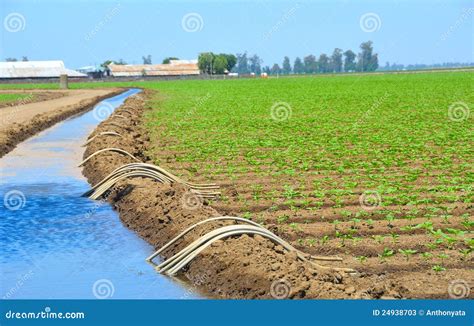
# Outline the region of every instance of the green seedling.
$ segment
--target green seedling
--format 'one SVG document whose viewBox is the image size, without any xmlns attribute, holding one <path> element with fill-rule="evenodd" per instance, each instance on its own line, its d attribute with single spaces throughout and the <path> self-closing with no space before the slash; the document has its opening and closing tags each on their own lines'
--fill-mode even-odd
<svg viewBox="0 0 474 326">
<path fill-rule="evenodd" d="M 399 249 L 398 251 L 403 255 L 404 255 L 407 261 L 409 261 L 410 257 L 418 252 L 416 251 L 418 250 L 407 249 L 403 250 L 405 249 Z"/>
<path fill-rule="evenodd" d="M 384 248 L 383 252 L 380 254 L 378 256 L 382 262 L 385 262 L 387 258 L 392 257 L 394 255 L 394 251 L 388 248 Z"/>
</svg>

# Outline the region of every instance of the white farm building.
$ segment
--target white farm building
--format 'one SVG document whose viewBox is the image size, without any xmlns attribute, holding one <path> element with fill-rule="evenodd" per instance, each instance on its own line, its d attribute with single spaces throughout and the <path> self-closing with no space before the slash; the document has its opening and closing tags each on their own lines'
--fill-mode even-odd
<svg viewBox="0 0 474 326">
<path fill-rule="evenodd" d="M 58 78 L 60 75 L 65 74 L 69 77 L 87 77 L 87 75 L 70 69 L 67 69 L 62 61 L 56 60 L 58 61 L 24 61 L 4 62 L 0 62 L 0 79 L 18 79 L 41 78 Z"/>
</svg>

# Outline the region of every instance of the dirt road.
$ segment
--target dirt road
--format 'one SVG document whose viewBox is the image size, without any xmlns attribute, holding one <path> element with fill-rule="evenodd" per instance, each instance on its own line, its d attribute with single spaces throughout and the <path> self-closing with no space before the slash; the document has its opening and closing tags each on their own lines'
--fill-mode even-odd
<svg viewBox="0 0 474 326">
<path fill-rule="evenodd" d="M 57 92 L 63 94 L 61 97 L 43 101 L 1 108 L 0 111 L 0 158 L 15 147 L 15 145 L 42 130 L 77 113 L 90 109 L 98 102 L 103 99 L 117 94 L 123 91 L 122 89 L 96 89 L 92 90 L 47 91 L 53 93 Z M 39 91 L 28 90 L 29 93 Z"/>
</svg>

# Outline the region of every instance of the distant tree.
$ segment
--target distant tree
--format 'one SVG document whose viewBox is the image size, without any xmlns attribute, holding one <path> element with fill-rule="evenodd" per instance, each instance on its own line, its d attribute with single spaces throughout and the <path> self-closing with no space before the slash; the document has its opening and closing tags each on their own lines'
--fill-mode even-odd
<svg viewBox="0 0 474 326">
<path fill-rule="evenodd" d="M 27 56 L 22 56 L 22 61 L 24 62 L 28 62 L 29 60 Z"/>
<path fill-rule="evenodd" d="M 15 58 L 11 57 L 4 59 L 8 62 L 15 62 L 19 61 Z"/>
<path fill-rule="evenodd" d="M 103 68 L 108 68 L 106 67 L 112 63 L 116 63 L 112 60 L 107 60 L 103 62 L 100 66 Z"/>
<path fill-rule="evenodd" d="M 346 72 L 355 71 L 356 69 L 356 65 L 355 61 L 356 55 L 352 50 L 348 50 L 344 52 L 344 71 Z"/>
<path fill-rule="evenodd" d="M 249 65 L 246 51 L 245 53 L 241 54 L 237 54 L 236 59 L 237 57 L 237 62 L 235 67 L 235 71 L 240 74 L 247 74 L 250 72 L 249 69 Z"/>
<path fill-rule="evenodd" d="M 224 74 L 227 70 L 227 64 L 228 66 L 227 60 L 225 55 L 218 55 L 214 57 L 213 68 L 215 74 Z"/>
<path fill-rule="evenodd" d="M 169 64 L 171 60 L 179 60 L 179 58 L 175 57 L 168 57 L 164 59 L 163 58 L 162 64 Z"/>
<path fill-rule="evenodd" d="M 235 66 L 237 62 L 237 58 L 235 55 L 231 54 L 220 54 L 221 56 L 225 56 L 227 62 L 227 66 L 226 68 L 228 72 L 232 71 L 232 70 Z"/>
<path fill-rule="evenodd" d="M 285 56 L 283 61 L 282 68 L 282 73 L 287 75 L 291 73 L 292 72 L 292 68 L 290 62 L 290 60 L 288 56 Z"/>
<path fill-rule="evenodd" d="M 279 65 L 275 63 L 271 69 L 271 74 L 276 75 L 281 73 L 281 69 Z"/>
<path fill-rule="evenodd" d="M 256 55 L 256 54 L 249 58 L 249 66 L 250 72 L 252 72 L 258 75 L 261 74 L 261 65 L 263 62 L 258 55 Z"/>
<path fill-rule="evenodd" d="M 127 63 L 122 59 L 117 60 L 119 61 L 114 62 L 115 64 L 120 65 L 126 65 Z"/>
<path fill-rule="evenodd" d="M 331 71 L 338 73 L 342 71 L 342 67 L 343 63 L 342 58 L 342 50 L 338 48 L 335 48 L 331 57 L 330 63 L 331 69 Z"/>
<path fill-rule="evenodd" d="M 146 65 L 150 65 L 152 64 L 152 60 L 151 55 L 146 55 L 148 56 L 142 56 L 143 64 Z"/>
<path fill-rule="evenodd" d="M 265 74 L 266 72 L 268 76 L 269 75 L 271 74 L 271 70 L 269 66 L 265 66 L 265 68 L 264 66 L 262 70 Z"/>
<path fill-rule="evenodd" d="M 310 74 L 316 73 L 317 71 L 318 63 L 317 65 L 316 57 L 313 55 L 309 55 L 305 57 L 304 58 L 304 67 L 305 73 Z"/>
<path fill-rule="evenodd" d="M 366 41 L 368 42 L 363 42 L 360 46 L 361 51 L 358 56 L 357 69 L 359 71 L 375 71 L 378 67 L 378 55 L 373 53 L 372 41 Z"/>
<path fill-rule="evenodd" d="M 301 59 L 298 57 L 297 57 L 294 62 L 293 68 L 293 72 L 296 74 L 301 74 L 305 72 L 305 68 L 303 63 Z"/>
<path fill-rule="evenodd" d="M 403 70 L 405 69 L 405 66 L 402 64 L 391 63 L 393 64 L 390 66 L 390 70 L 396 70 L 394 71 Z"/>
<path fill-rule="evenodd" d="M 379 66 L 378 61 L 378 54 L 373 54 L 370 60 L 368 68 L 368 71 L 375 71 L 377 70 Z"/>
<path fill-rule="evenodd" d="M 198 57 L 198 66 L 201 72 L 208 74 L 212 74 L 213 72 L 213 68 L 214 54 L 211 52 L 203 52 L 205 53 L 200 53 Z"/>
<path fill-rule="evenodd" d="M 330 69 L 329 57 L 325 54 L 324 53 L 320 55 L 318 62 L 318 71 L 321 73 L 325 73 L 330 72 L 331 68 Z"/>
</svg>

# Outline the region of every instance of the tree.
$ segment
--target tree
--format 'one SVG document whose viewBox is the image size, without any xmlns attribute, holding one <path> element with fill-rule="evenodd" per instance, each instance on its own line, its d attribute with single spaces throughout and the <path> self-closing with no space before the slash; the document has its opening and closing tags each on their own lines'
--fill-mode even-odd
<svg viewBox="0 0 474 326">
<path fill-rule="evenodd" d="M 220 54 L 220 55 L 225 57 L 227 62 L 227 66 L 226 68 L 228 72 L 232 71 L 237 62 L 237 58 L 235 55 L 231 54 Z"/>
<path fill-rule="evenodd" d="M 28 62 L 29 60 L 27 56 L 22 56 L 22 61 L 24 62 Z"/>
<path fill-rule="evenodd" d="M 8 62 L 14 62 L 19 61 L 15 58 L 10 57 L 5 59 L 7 63 Z"/>
<path fill-rule="evenodd" d="M 269 66 L 265 66 L 265 68 L 264 66 L 262 70 L 265 74 L 266 72 L 268 76 L 269 75 L 271 74 L 271 70 Z"/>
<path fill-rule="evenodd" d="M 283 61 L 282 68 L 282 73 L 287 75 L 291 73 L 292 70 L 289 57 L 287 56 L 285 56 Z"/>
<path fill-rule="evenodd" d="M 116 63 L 112 60 L 108 60 L 104 61 L 101 65 L 102 68 L 108 68 L 106 67 L 112 63 Z"/>
<path fill-rule="evenodd" d="M 274 75 L 282 73 L 281 72 L 281 70 L 278 64 L 275 63 L 271 69 L 271 74 L 275 74 Z"/>
<path fill-rule="evenodd" d="M 299 57 L 297 57 L 294 62 L 293 68 L 293 72 L 296 74 L 301 74 L 305 72 L 304 65 L 302 61 Z"/>
<path fill-rule="evenodd" d="M 344 71 L 346 72 L 355 71 L 356 69 L 356 65 L 355 61 L 356 55 L 353 51 L 349 50 L 348 50 L 344 52 Z"/>
<path fill-rule="evenodd" d="M 368 68 L 368 71 L 373 71 L 377 70 L 379 66 L 378 61 L 378 54 L 373 54 L 370 60 Z"/>
<path fill-rule="evenodd" d="M 342 63 L 343 65 L 342 58 L 342 50 L 338 48 L 335 48 L 332 55 L 331 56 L 331 70 L 334 72 L 338 73 L 342 71 Z"/>
<path fill-rule="evenodd" d="M 318 62 L 318 71 L 321 73 L 326 73 L 330 71 L 329 57 L 325 54 L 324 53 L 320 55 Z"/>
<path fill-rule="evenodd" d="M 213 65 L 213 69 L 215 74 L 224 74 L 227 70 L 227 61 L 226 56 L 221 54 L 221 55 L 216 56 L 214 59 Z"/>
<path fill-rule="evenodd" d="M 124 65 L 128 64 L 122 59 L 117 60 L 119 61 L 111 60 L 107 60 L 103 62 L 100 66 L 104 68 L 107 68 L 108 65 L 113 64 L 120 65 Z"/>
<path fill-rule="evenodd" d="M 378 67 L 378 55 L 373 53 L 372 41 L 366 41 L 368 42 L 363 42 L 360 46 L 361 51 L 358 56 L 357 69 L 359 71 L 375 71 Z"/>
<path fill-rule="evenodd" d="M 317 71 L 317 67 L 318 65 L 316 59 L 314 55 L 309 55 L 305 57 L 304 58 L 304 67 L 305 73 L 310 74 L 316 73 Z"/>
<path fill-rule="evenodd" d="M 151 55 L 146 55 L 148 56 L 142 56 L 143 64 L 146 65 L 150 65 L 152 64 L 152 60 Z"/>
<path fill-rule="evenodd" d="M 250 72 L 249 70 L 247 54 L 246 52 L 242 54 L 237 54 L 236 59 L 237 57 L 237 62 L 235 68 L 236 72 L 240 74 L 247 74 Z"/>
<path fill-rule="evenodd" d="M 179 60 L 179 58 L 175 57 L 168 57 L 164 59 L 163 58 L 162 64 L 169 64 L 171 60 Z"/>
<path fill-rule="evenodd" d="M 198 57 L 198 66 L 201 72 L 208 74 L 212 74 L 213 72 L 213 68 L 214 54 L 211 52 L 203 52 L 205 53 L 200 53 Z"/>
<path fill-rule="evenodd" d="M 250 72 L 252 72 L 258 75 L 262 74 L 261 73 L 261 65 L 263 62 L 264 61 L 260 59 L 258 55 L 257 56 L 256 54 L 249 58 L 249 64 Z"/>
</svg>

